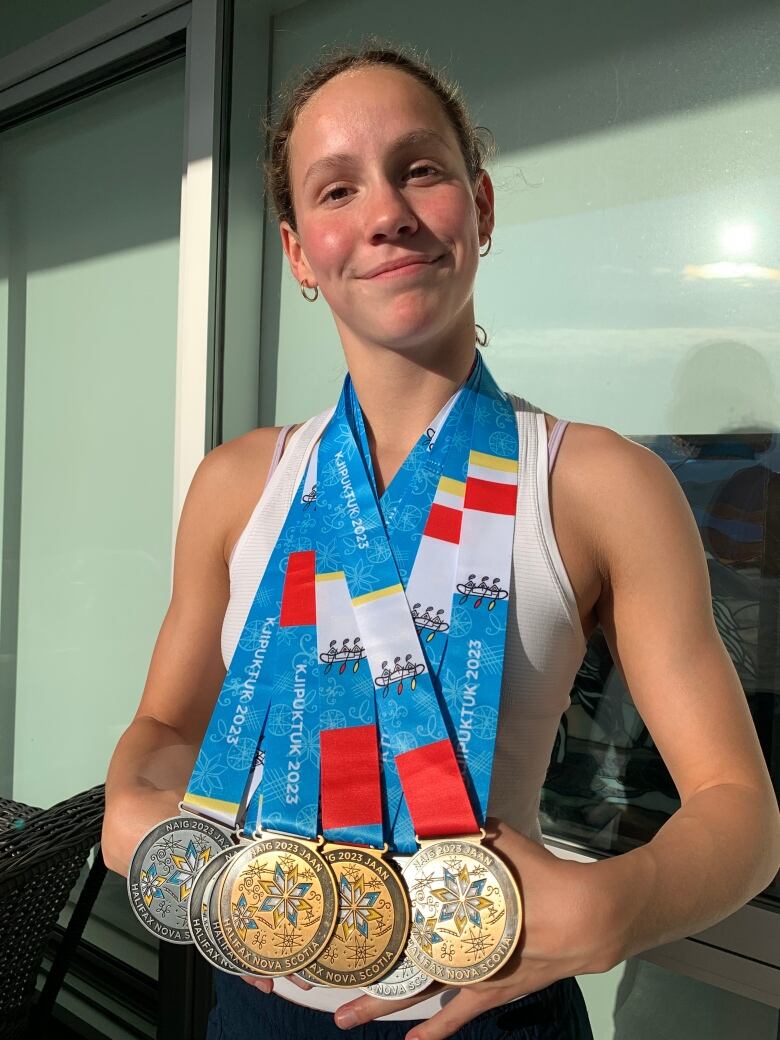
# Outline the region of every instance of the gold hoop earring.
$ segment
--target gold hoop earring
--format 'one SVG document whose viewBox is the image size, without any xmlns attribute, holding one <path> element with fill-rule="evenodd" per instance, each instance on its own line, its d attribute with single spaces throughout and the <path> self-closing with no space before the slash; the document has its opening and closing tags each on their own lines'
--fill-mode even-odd
<svg viewBox="0 0 780 1040">
<path fill-rule="evenodd" d="M 319 290 L 317 286 L 311 287 L 307 286 L 305 282 L 301 281 L 299 284 L 301 293 L 307 302 L 315 302 L 318 298 L 319 294 Z M 307 295 L 307 289 L 311 288 L 313 288 L 313 295 L 311 296 Z"/>
<path fill-rule="evenodd" d="M 476 342 L 478 346 L 482 347 L 486 345 L 487 341 L 487 334 L 484 328 L 481 325 L 477 324 L 475 325 L 476 335 Z"/>
<path fill-rule="evenodd" d="M 492 236 L 488 235 L 487 247 L 485 248 L 484 252 L 482 251 L 479 252 L 480 257 L 484 257 L 487 256 L 491 249 L 492 245 Z"/>
</svg>

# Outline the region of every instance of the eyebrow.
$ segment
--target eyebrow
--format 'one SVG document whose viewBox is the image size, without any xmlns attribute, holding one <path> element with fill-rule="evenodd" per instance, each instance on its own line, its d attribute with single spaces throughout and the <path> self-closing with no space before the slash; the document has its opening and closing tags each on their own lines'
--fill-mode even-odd
<svg viewBox="0 0 780 1040">
<path fill-rule="evenodd" d="M 412 130 L 398 137 L 390 146 L 390 151 L 400 151 L 413 146 L 437 144 L 449 148 L 449 144 L 444 136 L 436 131 L 428 128 L 421 128 Z M 303 179 L 302 188 L 315 175 L 332 170 L 339 167 L 354 165 L 357 160 L 355 156 L 345 153 L 334 153 L 317 160 L 310 165 Z"/>
</svg>

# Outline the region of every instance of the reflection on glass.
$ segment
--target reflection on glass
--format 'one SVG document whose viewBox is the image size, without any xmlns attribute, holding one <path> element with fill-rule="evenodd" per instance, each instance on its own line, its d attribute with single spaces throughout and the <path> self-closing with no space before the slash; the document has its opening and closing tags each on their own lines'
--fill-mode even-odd
<svg viewBox="0 0 780 1040">
<path fill-rule="evenodd" d="M 772 734 L 780 685 L 780 435 L 769 433 L 725 433 L 718 435 L 659 436 L 640 440 L 666 461 L 679 480 L 697 522 L 706 553 L 716 624 L 742 683 L 773 781 L 780 788 L 780 750 Z M 572 705 L 561 722 L 541 800 L 541 822 L 545 833 L 609 853 L 626 851 L 649 840 L 680 804 L 675 786 L 617 671 L 600 629 L 590 638 L 586 656 L 572 689 Z M 765 894 L 780 903 L 780 885 L 776 881 Z"/>
<path fill-rule="evenodd" d="M 755 228 L 750 224 L 744 223 L 726 225 L 721 232 L 721 246 L 728 255 L 742 257 L 750 254 L 754 246 L 756 235 Z"/>
</svg>

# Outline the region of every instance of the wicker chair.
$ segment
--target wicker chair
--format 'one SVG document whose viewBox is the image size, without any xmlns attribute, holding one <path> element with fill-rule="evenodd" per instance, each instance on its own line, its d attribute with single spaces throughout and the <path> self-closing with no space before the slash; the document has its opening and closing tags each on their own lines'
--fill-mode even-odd
<svg viewBox="0 0 780 1040">
<path fill-rule="evenodd" d="M 67 969 L 69 959 L 79 939 L 106 872 L 99 850 L 48 974 L 46 983 L 38 1001 L 33 1008 L 36 983 L 47 943 L 92 848 L 99 842 L 104 808 L 104 787 L 100 785 L 43 810 L 12 801 L 0 800 L 0 1040 L 33 1035 L 39 1039 Z"/>
</svg>

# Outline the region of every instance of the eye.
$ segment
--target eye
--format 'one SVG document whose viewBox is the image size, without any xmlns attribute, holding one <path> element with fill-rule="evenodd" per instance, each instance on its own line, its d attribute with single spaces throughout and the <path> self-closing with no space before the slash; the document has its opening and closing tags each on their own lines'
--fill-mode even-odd
<svg viewBox="0 0 780 1040">
<path fill-rule="evenodd" d="M 430 164 L 421 164 L 410 169 L 408 176 L 413 179 L 418 179 L 432 174 L 435 175 L 439 173 L 438 168 Z"/>
<path fill-rule="evenodd" d="M 327 190 L 322 196 L 320 202 L 337 202 L 342 200 L 347 197 L 349 190 L 346 186 L 339 186 L 337 185 Z"/>
</svg>

